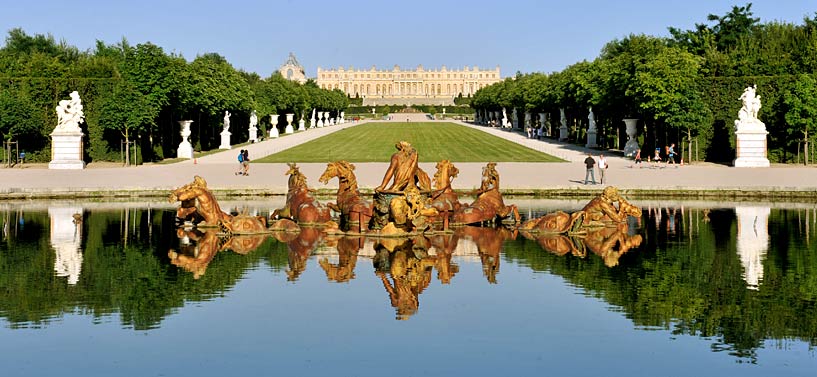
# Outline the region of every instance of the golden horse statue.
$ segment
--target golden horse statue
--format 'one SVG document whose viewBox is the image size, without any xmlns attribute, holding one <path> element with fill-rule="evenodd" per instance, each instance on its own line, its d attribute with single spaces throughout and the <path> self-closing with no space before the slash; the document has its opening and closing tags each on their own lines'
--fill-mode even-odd
<svg viewBox="0 0 817 377">
<path fill-rule="evenodd" d="M 199 227 L 219 227 L 224 233 L 237 233 L 250 234 L 266 232 L 266 218 L 258 216 L 251 216 L 243 215 L 233 216 L 222 211 L 215 197 L 207 187 L 206 181 L 196 174 L 193 181 L 173 191 L 168 198 L 169 202 L 181 201 L 181 206 L 177 211 L 176 217 L 181 220 L 193 220 L 195 225 Z M 196 224 L 195 219 L 203 219 L 203 223 Z"/>
<path fill-rule="evenodd" d="M 271 216 L 272 219 L 287 218 L 297 222 L 299 224 L 309 224 L 326 223 L 331 221 L 331 214 L 329 208 L 321 205 L 311 194 L 314 190 L 308 189 L 306 176 L 302 174 L 295 163 L 288 163 L 289 168 L 285 175 L 289 175 L 288 184 L 288 190 L 286 198 L 286 204 L 284 208 L 276 209 Z"/>
<path fill-rule="evenodd" d="M 447 231 L 449 219 L 455 211 L 459 210 L 462 205 L 459 201 L 458 195 L 453 189 L 451 184 L 453 180 L 459 174 L 459 170 L 448 160 L 442 160 L 435 165 L 437 170 L 434 176 L 434 188 L 431 194 L 431 206 L 437 210 L 439 214 L 435 220 L 443 220 L 443 229 Z"/>
<path fill-rule="evenodd" d="M 342 160 L 328 163 L 326 169 L 318 181 L 326 185 L 331 178 L 338 178 L 339 184 L 337 194 L 336 203 L 328 203 L 327 206 L 333 210 L 340 213 L 340 226 L 343 231 L 356 230 L 359 234 L 368 229 L 369 222 L 372 217 L 372 205 L 361 197 L 354 172 L 355 166 L 347 161 Z"/>
</svg>

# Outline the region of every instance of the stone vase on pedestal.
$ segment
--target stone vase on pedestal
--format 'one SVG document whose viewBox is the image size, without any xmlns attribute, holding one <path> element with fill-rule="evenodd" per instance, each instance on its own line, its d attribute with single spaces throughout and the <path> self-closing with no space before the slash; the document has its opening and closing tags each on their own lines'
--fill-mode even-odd
<svg viewBox="0 0 817 377">
<path fill-rule="evenodd" d="M 294 118 L 294 114 L 290 113 L 286 115 L 286 120 L 287 124 L 285 128 L 285 134 L 290 134 L 294 133 L 294 130 L 292 124 Z"/>
<path fill-rule="evenodd" d="M 52 159 L 49 164 L 49 169 L 71 170 L 76 169 L 85 169 L 85 164 L 83 157 L 83 140 L 84 134 L 79 130 L 56 130 L 51 134 L 52 140 Z"/>
<path fill-rule="evenodd" d="M 302 116 L 302 118 L 298 121 L 298 131 L 305 131 L 305 121 Z"/>
<path fill-rule="evenodd" d="M 624 148 L 624 155 L 627 157 L 631 157 L 635 156 L 640 149 L 640 147 L 636 139 L 637 135 L 637 125 L 638 119 L 630 118 L 623 120 L 625 124 L 625 129 L 627 136 L 627 141 Z"/>
<path fill-rule="evenodd" d="M 318 121 L 317 123 L 319 128 L 323 128 L 325 126 L 324 117 L 324 112 L 318 112 Z"/>
<path fill-rule="evenodd" d="M 177 149 L 177 158 L 184 158 L 189 159 L 193 158 L 193 154 L 194 152 L 193 147 L 188 139 L 191 134 L 190 125 L 194 122 L 191 120 L 183 120 L 178 122 L 181 128 L 180 132 L 182 140 Z"/>
<path fill-rule="evenodd" d="M 270 119 L 271 124 L 271 128 L 269 132 L 270 139 L 271 138 L 278 138 L 279 136 L 279 132 L 277 128 L 278 120 L 278 115 L 276 114 L 271 114 L 271 121 Z"/>
<path fill-rule="evenodd" d="M 340 112 L 339 124 L 344 124 L 345 122 L 345 112 L 343 111 Z"/>
</svg>

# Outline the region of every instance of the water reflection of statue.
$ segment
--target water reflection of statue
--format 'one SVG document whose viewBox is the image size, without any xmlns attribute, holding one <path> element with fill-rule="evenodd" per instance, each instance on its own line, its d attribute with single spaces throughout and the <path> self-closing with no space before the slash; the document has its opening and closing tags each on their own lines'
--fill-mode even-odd
<svg viewBox="0 0 817 377">
<path fill-rule="evenodd" d="M 326 274 L 328 280 L 339 282 L 346 282 L 355 278 L 354 271 L 359 251 L 363 246 L 366 238 L 356 237 L 343 237 L 337 240 L 336 246 L 338 253 L 338 264 L 331 264 L 328 259 L 324 258 L 319 261 L 319 264 Z M 334 239 L 327 239 L 327 246 L 332 246 Z"/>
<path fill-rule="evenodd" d="M 435 258 L 428 256 L 428 240 L 423 237 L 418 237 L 414 239 L 401 240 L 395 239 L 383 239 L 375 246 L 376 254 L 374 260 L 376 275 L 380 277 L 381 281 L 389 296 L 391 304 L 396 310 L 398 320 L 406 320 L 416 313 L 419 307 L 419 296 L 430 283 L 431 279 L 431 271 L 435 263 Z M 387 273 L 391 276 L 391 282 Z"/>
<path fill-rule="evenodd" d="M 429 176 L 418 166 L 418 154 L 411 144 L 405 141 L 400 141 L 395 146 L 398 151 L 393 154 L 391 158 L 390 166 L 385 174 L 381 185 L 377 187 L 376 191 L 395 191 L 402 192 L 410 185 L 414 185 L 422 191 L 427 192 L 431 190 L 430 180 Z M 387 189 L 386 186 L 393 178 L 393 182 Z"/>
<path fill-rule="evenodd" d="M 223 120 L 223 132 L 229 131 L 230 123 L 230 117 L 231 115 L 229 111 L 225 111 L 225 114 Z"/>
<path fill-rule="evenodd" d="M 70 98 L 69 100 L 60 100 L 56 109 L 58 119 L 58 123 L 55 130 L 64 131 L 79 131 L 79 124 L 84 121 L 83 105 L 81 104 L 81 100 L 77 91 L 74 91 L 69 94 Z"/>
<path fill-rule="evenodd" d="M 203 233 L 195 229 L 187 230 L 180 228 L 177 231 L 177 237 L 183 240 L 181 247 L 178 251 L 172 249 L 168 252 L 168 256 L 172 264 L 192 273 L 195 280 L 204 275 L 208 266 L 220 249 L 219 248 L 219 239 L 215 230 L 209 230 Z"/>
<path fill-rule="evenodd" d="M 618 265 L 620 257 L 632 248 L 640 246 L 642 239 L 642 235 L 635 235 L 631 236 L 627 234 L 628 226 L 626 223 L 621 223 L 614 227 L 599 227 L 590 229 L 586 235 L 582 239 L 588 250 L 601 257 L 607 267 L 613 267 Z"/>
</svg>

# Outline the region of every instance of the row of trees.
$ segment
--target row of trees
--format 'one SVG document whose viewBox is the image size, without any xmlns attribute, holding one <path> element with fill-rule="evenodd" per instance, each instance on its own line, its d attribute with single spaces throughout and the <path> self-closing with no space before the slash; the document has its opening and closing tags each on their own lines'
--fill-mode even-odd
<svg viewBox="0 0 817 377">
<path fill-rule="evenodd" d="M 709 15 L 706 23 L 697 24 L 694 30 L 669 29 L 671 36 L 666 38 L 646 35 L 633 35 L 609 42 L 595 60 L 578 62 L 560 72 L 521 74 L 477 91 L 470 104 L 476 109 L 497 110 L 516 108 L 525 111 L 549 113 L 554 127 L 558 127 L 559 109 L 564 109 L 570 124 L 578 131 L 586 128 L 588 112 L 592 108 L 600 129 L 600 137 L 605 147 L 617 147 L 625 141 L 623 118 L 640 118 L 639 138 L 646 149 L 696 138 L 701 153 L 710 161 L 728 161 L 734 158 L 734 135 L 733 122 L 741 105 L 738 98 L 746 86 L 756 85 L 764 103 L 760 116 L 769 131 L 769 158 L 773 161 L 793 161 L 805 140 L 813 139 L 817 126 L 817 15 L 799 25 L 778 22 L 762 23 L 753 16 L 749 5 L 736 7 L 724 16 Z M 581 133 L 570 135 L 580 141 Z"/>
<path fill-rule="evenodd" d="M 189 62 L 180 55 L 165 53 L 161 47 L 148 43 L 133 46 L 125 40 L 115 44 L 108 44 L 98 41 L 93 50 L 84 52 L 64 42 L 56 42 L 52 36 L 38 35 L 30 36 L 19 28 L 8 32 L 5 45 L 0 50 L 0 137 L 4 140 L 19 140 L 21 146 L 33 160 L 50 161 L 50 133 L 56 124 L 55 104 L 74 90 L 79 91 L 85 109 L 86 123 L 83 127 L 87 136 L 85 149 L 89 160 L 117 160 L 123 142 L 134 140 L 141 148 L 143 160 L 156 160 L 173 156 L 180 141 L 178 120 L 194 119 L 192 141 L 198 151 L 218 147 L 223 114 L 226 109 L 233 114 L 232 122 L 233 144 L 247 140 L 247 127 L 251 111 L 257 110 L 263 130 L 269 124 L 270 114 L 305 114 L 312 109 L 337 112 L 348 107 L 347 97 L 340 91 L 321 90 L 312 80 L 302 85 L 285 79 L 277 73 L 263 80 L 258 74 L 237 70 L 223 57 L 214 53 L 203 54 Z"/>
</svg>

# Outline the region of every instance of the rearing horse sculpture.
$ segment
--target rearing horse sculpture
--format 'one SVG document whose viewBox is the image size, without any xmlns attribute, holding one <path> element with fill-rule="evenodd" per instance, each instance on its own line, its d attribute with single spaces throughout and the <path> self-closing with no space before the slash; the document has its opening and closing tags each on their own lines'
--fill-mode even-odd
<svg viewBox="0 0 817 377">
<path fill-rule="evenodd" d="M 448 160 L 442 160 L 436 164 L 437 171 L 434 176 L 434 188 L 430 196 L 431 200 L 431 206 L 439 211 L 438 219 L 442 219 L 444 231 L 448 228 L 448 222 L 453 213 L 462 206 L 458 199 L 458 195 L 452 188 L 451 183 L 460 171 Z"/>
<path fill-rule="evenodd" d="M 285 175 L 289 175 L 287 199 L 285 207 L 280 209 L 276 209 L 271 216 L 273 219 L 282 218 L 287 218 L 295 221 L 300 224 L 306 224 L 325 223 L 331 221 L 331 216 L 329 208 L 322 206 L 311 194 L 312 190 L 308 189 L 306 176 L 300 172 L 295 163 L 288 163 L 289 168 Z"/>
<path fill-rule="evenodd" d="M 358 188 L 357 181 L 353 171 L 355 169 L 354 165 L 346 161 L 342 160 L 328 163 L 326 169 L 319 179 L 320 183 L 327 184 L 330 179 L 337 177 L 339 182 L 336 203 L 328 203 L 327 206 L 333 210 L 340 213 L 340 226 L 342 230 L 347 231 L 353 229 L 360 233 L 368 229 L 368 225 L 372 215 L 372 204 L 361 198 Z"/>
</svg>

